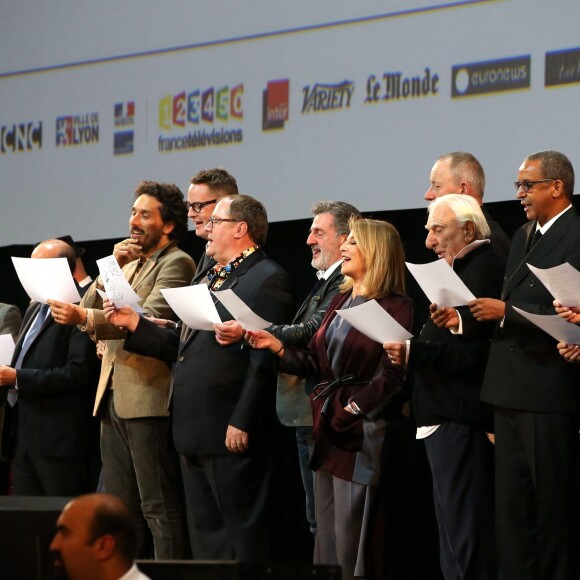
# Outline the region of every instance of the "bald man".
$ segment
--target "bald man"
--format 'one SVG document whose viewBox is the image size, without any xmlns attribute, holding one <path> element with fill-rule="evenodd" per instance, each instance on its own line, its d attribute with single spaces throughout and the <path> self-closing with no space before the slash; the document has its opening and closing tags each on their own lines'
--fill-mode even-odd
<svg viewBox="0 0 580 580">
<path fill-rule="evenodd" d="M 15 451 L 12 466 L 14 495 L 43 496 L 74 496 L 94 490 L 96 483 L 91 480 L 91 456 L 96 445 L 97 425 L 92 418 L 91 410 L 95 392 L 99 365 L 92 341 L 75 327 L 63 326 L 55 323 L 47 306 L 33 300 L 26 311 L 10 366 L 0 366 L 0 400 L 15 420 L 4 423 L 3 440 L 15 439 Z M 60 239 L 42 241 L 34 250 L 31 257 L 37 259 L 66 258 L 72 273 L 75 266 L 76 256 L 72 247 Z"/>
<path fill-rule="evenodd" d="M 134 562 L 137 549 L 137 536 L 134 522 L 128 509 L 118 497 L 108 494 L 92 494 L 78 497 L 66 505 L 57 521 L 57 530 L 50 547 L 54 563 L 54 579 L 80 580 L 150 580 L 147 576 L 140 572 Z"/>
</svg>

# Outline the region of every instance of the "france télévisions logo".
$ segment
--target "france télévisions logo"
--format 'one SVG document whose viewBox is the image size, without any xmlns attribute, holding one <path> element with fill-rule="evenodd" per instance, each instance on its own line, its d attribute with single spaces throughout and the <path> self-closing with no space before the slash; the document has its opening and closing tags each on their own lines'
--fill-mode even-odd
<svg viewBox="0 0 580 580">
<path fill-rule="evenodd" d="M 243 139 L 243 133 L 241 128 L 235 128 L 229 129 L 224 126 L 243 122 L 243 100 L 244 86 L 242 82 L 232 87 L 225 85 L 217 88 L 195 89 L 189 92 L 182 91 L 174 95 L 167 95 L 159 100 L 159 116 L 158 121 L 160 130 L 165 133 L 174 133 L 178 131 L 188 131 L 179 135 L 159 135 L 158 140 L 158 151 L 163 152 L 168 152 L 223 145 L 240 144 Z"/>
<path fill-rule="evenodd" d="M 79 115 L 58 117 L 56 120 L 56 147 L 76 146 L 99 142 L 99 116 L 97 112 Z"/>
<path fill-rule="evenodd" d="M 308 85 L 303 88 L 303 99 L 302 114 L 321 112 L 350 108 L 351 101 L 355 86 L 354 82 L 346 80 L 336 84 L 327 84 L 317 83 L 312 86 Z"/>
<path fill-rule="evenodd" d="M 9 125 L 4 125 L 0 127 L 0 154 L 27 152 L 41 149 L 42 145 L 42 121 L 28 122 Z"/>
<path fill-rule="evenodd" d="M 525 55 L 505 59 L 456 65 L 452 67 L 452 79 L 451 94 L 452 98 L 458 98 L 493 93 L 525 89 L 530 87 L 531 77 L 531 55 Z"/>
<path fill-rule="evenodd" d="M 580 48 L 575 48 L 552 52 L 545 53 L 545 87 L 551 87 L 577 83 L 580 83 Z"/>
<path fill-rule="evenodd" d="M 134 152 L 134 132 L 133 128 L 135 123 L 135 101 L 121 102 L 114 105 L 114 155 L 131 154 Z"/>
<path fill-rule="evenodd" d="M 266 131 L 268 130 L 283 129 L 285 123 L 289 117 L 289 79 L 281 79 L 267 82 L 267 87 L 263 92 L 263 105 L 262 130 Z"/>
</svg>

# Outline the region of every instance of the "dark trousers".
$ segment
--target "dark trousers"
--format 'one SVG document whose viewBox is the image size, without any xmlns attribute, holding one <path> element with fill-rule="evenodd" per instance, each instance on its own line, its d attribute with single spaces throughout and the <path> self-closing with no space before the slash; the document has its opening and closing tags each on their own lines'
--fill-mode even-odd
<svg viewBox="0 0 580 580">
<path fill-rule="evenodd" d="M 575 567 L 574 557 L 578 551 L 577 488 L 578 432 L 574 415 L 530 413 L 496 408 L 495 417 L 496 454 L 497 541 L 500 578 L 504 580 L 554 579 L 563 580 L 578 578 L 578 571 Z"/>
<path fill-rule="evenodd" d="M 425 439 L 425 447 L 433 478 L 433 494 L 440 539 L 440 564 L 445 580 L 484 580 L 497 578 L 494 535 L 493 466 L 493 447 L 482 429 L 451 422 L 442 424 L 433 434 Z"/>
<path fill-rule="evenodd" d="M 254 454 L 240 454 L 201 456 L 181 456 L 181 462 L 191 548 L 194 559 L 215 560 L 263 561 L 269 559 L 269 547 L 266 512 L 271 476 L 271 459 L 265 452 Z"/>
<path fill-rule="evenodd" d="M 13 495 L 26 496 L 50 496 L 73 497 L 95 490 L 91 487 L 90 468 L 90 457 L 75 457 L 69 458 L 49 457 L 31 454 L 26 450 L 17 446 L 16 452 L 12 465 Z"/>
<path fill-rule="evenodd" d="M 182 557 L 183 545 L 183 535 L 180 506 L 173 482 L 175 475 L 168 448 L 168 438 L 169 422 L 167 418 L 120 419 L 115 411 L 112 394 L 109 394 L 107 409 L 101 424 L 101 447 L 103 470 L 104 491 L 118 496 L 126 503 L 138 526 L 140 549 L 146 544 L 147 526 L 153 539 L 154 553 L 156 559 L 178 559 Z"/>
</svg>

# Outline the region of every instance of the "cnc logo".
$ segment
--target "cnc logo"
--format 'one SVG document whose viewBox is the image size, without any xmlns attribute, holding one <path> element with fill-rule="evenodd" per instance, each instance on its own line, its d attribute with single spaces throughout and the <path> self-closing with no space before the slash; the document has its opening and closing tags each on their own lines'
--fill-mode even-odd
<svg viewBox="0 0 580 580">
<path fill-rule="evenodd" d="M 132 128 L 135 124 L 135 101 L 123 102 L 114 104 L 114 155 L 132 154 L 134 151 L 134 131 Z"/>
<path fill-rule="evenodd" d="M 337 84 L 327 84 L 317 83 L 311 87 L 308 85 L 303 88 L 303 99 L 302 114 L 323 112 L 350 108 L 351 101 L 355 86 L 354 82 L 346 80 Z"/>
<path fill-rule="evenodd" d="M 580 82 L 580 48 L 545 53 L 545 86 L 550 87 L 571 84 Z"/>
<path fill-rule="evenodd" d="M 439 92 L 439 75 L 436 73 L 432 73 L 430 68 L 426 67 L 423 73 L 412 76 L 406 75 L 402 72 L 398 71 L 389 71 L 385 72 L 380 76 L 376 74 L 371 74 L 367 79 L 365 104 L 372 104 L 382 102 L 398 101 L 432 96 L 436 96 Z"/>
<path fill-rule="evenodd" d="M 525 89 L 530 87 L 531 75 L 531 59 L 529 55 L 505 59 L 457 65 L 452 67 L 451 98 L 458 98 L 492 93 Z"/>
<path fill-rule="evenodd" d="M 244 90 L 243 84 L 239 84 L 231 89 L 226 85 L 217 89 L 211 87 L 205 90 L 196 89 L 188 93 L 184 91 L 174 96 L 168 95 L 162 98 L 159 103 L 159 128 L 163 131 L 169 131 L 173 128 L 184 128 L 190 125 L 197 125 L 201 123 L 212 124 L 216 122 L 241 121 L 243 117 L 243 103 L 242 99 Z"/>
<path fill-rule="evenodd" d="M 263 100 L 262 131 L 278 129 L 283 129 L 285 123 L 289 117 L 289 79 L 282 79 L 267 82 L 267 87 L 263 92 Z"/>
<path fill-rule="evenodd" d="M 0 129 L 0 154 L 26 152 L 41 149 L 42 145 L 42 121 L 32 122 L 1 126 Z"/>
<path fill-rule="evenodd" d="M 56 147 L 76 146 L 99 142 L 99 117 L 97 112 L 80 115 L 58 117 L 56 120 Z"/>
<path fill-rule="evenodd" d="M 183 91 L 173 96 L 168 94 L 159 101 L 159 127 L 163 133 L 181 129 L 188 132 L 175 136 L 159 135 L 158 140 L 158 151 L 166 153 L 181 150 L 187 150 L 214 146 L 240 144 L 243 140 L 243 132 L 241 128 L 230 129 L 210 127 L 216 123 L 241 122 L 243 118 L 243 101 L 244 85 L 241 83 L 231 88 L 227 85 L 217 88 L 211 87 L 204 90 L 196 89 L 190 92 Z"/>
</svg>

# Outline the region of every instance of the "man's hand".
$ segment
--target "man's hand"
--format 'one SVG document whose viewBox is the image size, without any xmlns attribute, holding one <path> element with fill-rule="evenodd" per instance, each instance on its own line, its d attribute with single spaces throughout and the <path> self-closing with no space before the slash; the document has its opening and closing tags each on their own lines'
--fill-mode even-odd
<svg viewBox="0 0 580 580">
<path fill-rule="evenodd" d="M 126 329 L 131 332 L 134 332 L 139 322 L 139 315 L 129 306 L 125 306 L 117 308 L 109 299 L 105 299 L 103 303 L 103 310 L 106 320 L 120 329 Z"/>
<path fill-rule="evenodd" d="M 406 342 L 388 342 L 383 344 L 383 349 L 387 352 L 389 360 L 395 365 L 404 365 L 406 360 Z"/>
<path fill-rule="evenodd" d="M 14 385 L 16 381 L 16 370 L 8 366 L 2 365 L 0 368 L 0 387 L 8 387 Z"/>
<path fill-rule="evenodd" d="M 245 331 L 237 321 L 233 320 L 218 324 L 213 324 L 216 335 L 216 340 L 220 345 L 225 346 L 237 343 L 243 338 Z"/>
<path fill-rule="evenodd" d="M 554 300 L 553 304 L 558 315 L 565 320 L 571 323 L 576 324 L 580 323 L 580 308 L 576 307 L 569 307 L 563 306 L 556 300 Z"/>
<path fill-rule="evenodd" d="M 478 321 L 482 321 L 501 320 L 505 315 L 505 302 L 497 299 L 483 298 L 479 298 L 467 303 L 474 317 Z"/>
<path fill-rule="evenodd" d="M 51 308 L 51 313 L 55 321 L 56 322 L 62 325 L 76 325 L 83 324 L 87 318 L 87 309 L 75 304 L 62 302 L 50 299 L 46 302 Z"/>
<path fill-rule="evenodd" d="M 120 268 L 140 257 L 142 248 L 141 244 L 136 240 L 132 238 L 128 238 L 114 245 L 113 254 Z"/>
<path fill-rule="evenodd" d="M 576 363 L 580 362 L 580 345 L 568 345 L 567 343 L 559 342 L 557 346 L 559 353 L 567 362 Z"/>
<path fill-rule="evenodd" d="M 436 326 L 440 328 L 458 330 L 460 321 L 457 311 L 451 307 L 442 307 L 440 308 L 434 303 L 429 306 L 431 319 Z"/>
<path fill-rule="evenodd" d="M 237 428 L 231 425 L 228 425 L 226 435 L 225 444 L 228 450 L 233 453 L 242 453 L 248 450 L 249 437 L 248 433 Z"/>
<path fill-rule="evenodd" d="M 99 339 L 96 343 L 96 354 L 99 359 L 102 360 L 104 355 L 106 345 L 105 341 Z"/>
<path fill-rule="evenodd" d="M 282 343 L 270 333 L 264 330 L 259 330 L 257 331 L 247 331 L 244 337 L 254 349 L 268 349 L 273 353 L 279 353 L 280 349 Z"/>
</svg>

